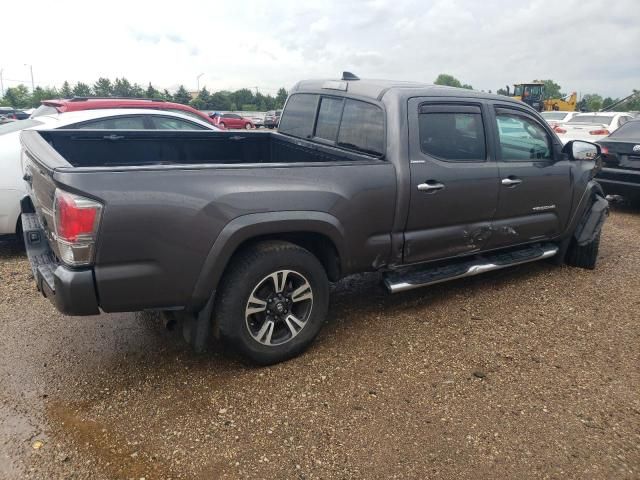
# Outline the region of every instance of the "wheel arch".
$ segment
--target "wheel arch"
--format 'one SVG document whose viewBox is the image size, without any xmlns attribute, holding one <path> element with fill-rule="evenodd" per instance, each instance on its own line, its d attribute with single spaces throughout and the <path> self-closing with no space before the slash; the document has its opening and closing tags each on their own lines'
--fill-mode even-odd
<svg viewBox="0 0 640 480">
<path fill-rule="evenodd" d="M 233 256 L 241 250 L 261 241 L 272 240 L 282 240 L 298 245 L 308 250 L 316 256 L 324 267 L 330 280 L 334 281 L 340 278 L 344 269 L 346 254 L 344 250 L 344 229 L 337 218 L 324 212 L 304 211 L 287 211 L 245 215 L 235 219 L 227 224 L 215 241 L 206 258 L 195 285 L 190 308 L 196 311 L 206 304 L 216 287 Z"/>
</svg>

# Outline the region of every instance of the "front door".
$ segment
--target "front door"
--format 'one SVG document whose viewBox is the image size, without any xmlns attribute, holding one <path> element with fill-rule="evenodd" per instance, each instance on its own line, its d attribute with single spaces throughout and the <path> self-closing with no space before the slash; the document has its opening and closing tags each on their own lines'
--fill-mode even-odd
<svg viewBox="0 0 640 480">
<path fill-rule="evenodd" d="M 500 179 L 500 189 L 498 209 L 494 221 L 493 235 L 487 247 L 494 248 L 537 241 L 553 238 L 562 232 L 567 222 L 572 198 L 572 190 L 569 160 L 562 157 L 559 144 L 546 125 L 536 117 L 525 110 L 514 106 L 496 105 L 491 113 L 493 117 L 492 126 L 495 132 L 496 149 Z"/>
<path fill-rule="evenodd" d="M 445 102 L 441 99 L 413 98 L 408 103 L 410 175 L 410 206 L 405 229 L 404 263 L 414 263 L 465 255 L 483 250 L 491 235 L 492 221 L 497 207 L 499 186 L 497 165 L 492 152 L 493 146 L 487 139 L 487 107 L 482 102 L 465 99 L 452 99 Z"/>
</svg>

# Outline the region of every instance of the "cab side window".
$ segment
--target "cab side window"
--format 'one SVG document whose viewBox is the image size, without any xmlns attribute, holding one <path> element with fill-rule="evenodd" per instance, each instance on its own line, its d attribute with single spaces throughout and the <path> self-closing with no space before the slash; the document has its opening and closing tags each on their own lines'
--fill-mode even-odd
<svg viewBox="0 0 640 480">
<path fill-rule="evenodd" d="M 502 161 L 543 161 L 552 159 L 551 139 L 545 129 L 532 119 L 514 112 L 513 113 L 500 109 L 496 113 L 497 128 L 499 139 L 499 146 L 500 156 Z"/>
<path fill-rule="evenodd" d="M 419 131 L 420 143 L 422 152 L 434 157 L 447 161 L 466 162 L 482 162 L 486 160 L 486 145 L 484 127 L 480 107 L 469 105 L 421 105 L 419 113 Z"/>
</svg>

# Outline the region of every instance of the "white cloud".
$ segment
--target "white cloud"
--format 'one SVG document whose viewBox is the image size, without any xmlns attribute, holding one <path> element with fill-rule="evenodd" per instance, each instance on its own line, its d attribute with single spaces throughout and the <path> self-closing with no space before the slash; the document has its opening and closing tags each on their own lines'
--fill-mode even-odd
<svg viewBox="0 0 640 480">
<path fill-rule="evenodd" d="M 560 83 L 565 91 L 594 92 L 621 97 L 640 87 L 640 63 L 636 57 L 640 38 L 640 11 L 635 0 L 619 0 L 615 2 L 565 0 L 561 2 L 536 0 L 522 3 L 504 0 L 360 1 L 327 0 L 320 2 L 246 0 L 242 2 L 212 2 L 192 0 L 147 3 L 116 0 L 94 6 L 89 2 L 32 0 L 27 8 L 38 15 L 24 15 L 28 4 L 18 3 L 3 8 L 4 18 L 28 18 L 28 22 L 3 22 L 3 39 L 0 45 L 0 68 L 4 69 L 5 87 L 15 85 L 17 80 L 30 84 L 28 64 L 32 64 L 37 85 L 60 85 L 63 80 L 93 82 L 100 76 L 122 76 L 144 85 L 150 81 L 160 88 L 175 88 L 179 83 L 194 89 L 197 74 L 205 72 L 200 82 L 211 89 L 256 87 L 273 94 L 279 86 L 291 86 L 301 78 L 333 77 L 348 69 L 361 76 L 432 82 L 439 73 L 449 73 L 479 89 L 494 90 L 517 81 L 551 78 Z"/>
</svg>

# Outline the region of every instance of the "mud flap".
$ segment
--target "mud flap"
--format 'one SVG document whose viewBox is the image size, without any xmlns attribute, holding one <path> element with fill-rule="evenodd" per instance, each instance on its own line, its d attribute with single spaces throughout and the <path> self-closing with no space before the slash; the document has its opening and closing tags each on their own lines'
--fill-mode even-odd
<svg viewBox="0 0 640 480">
<path fill-rule="evenodd" d="M 590 209 L 578 226 L 575 233 L 576 243 L 580 246 L 586 245 L 593 241 L 599 234 L 606 218 L 609 212 L 609 202 L 601 196 L 596 194 L 595 196 L 595 200 Z"/>
<path fill-rule="evenodd" d="M 176 318 L 181 325 L 184 339 L 193 349 L 197 353 L 205 353 L 210 342 L 213 305 L 213 297 L 212 295 L 204 308 L 196 314 L 192 314 L 184 312 L 174 312 Z"/>
</svg>

